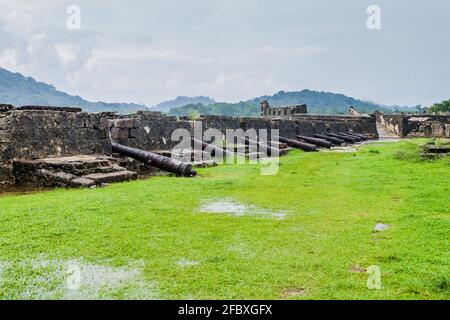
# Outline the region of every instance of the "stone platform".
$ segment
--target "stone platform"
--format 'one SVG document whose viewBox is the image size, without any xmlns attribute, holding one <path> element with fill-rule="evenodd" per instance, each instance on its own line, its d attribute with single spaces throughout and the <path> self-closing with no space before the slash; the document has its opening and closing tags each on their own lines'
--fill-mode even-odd
<svg viewBox="0 0 450 320">
<path fill-rule="evenodd" d="M 15 160 L 13 163 L 13 171 L 16 181 L 16 185 L 21 186 L 48 187 L 89 187 L 114 182 L 133 180 L 137 178 L 137 173 L 120 166 L 117 163 L 117 159 L 105 156 L 95 156 L 79 155 L 77 156 L 54 158 L 48 158 L 29 160 Z"/>
</svg>

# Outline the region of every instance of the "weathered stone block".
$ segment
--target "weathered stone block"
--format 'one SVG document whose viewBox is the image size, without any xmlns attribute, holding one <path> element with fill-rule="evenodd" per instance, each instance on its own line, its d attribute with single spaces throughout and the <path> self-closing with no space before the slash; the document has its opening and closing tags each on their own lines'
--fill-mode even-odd
<svg viewBox="0 0 450 320">
<path fill-rule="evenodd" d="M 126 129 L 114 127 L 110 131 L 110 135 L 111 139 L 119 141 L 122 141 L 127 139 L 130 137 L 128 128 Z"/>
</svg>

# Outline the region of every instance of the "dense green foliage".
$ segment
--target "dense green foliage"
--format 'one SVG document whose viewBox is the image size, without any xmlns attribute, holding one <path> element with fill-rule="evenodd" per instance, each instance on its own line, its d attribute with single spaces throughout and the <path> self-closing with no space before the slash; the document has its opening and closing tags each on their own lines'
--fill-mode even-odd
<svg viewBox="0 0 450 320">
<path fill-rule="evenodd" d="M 72 107 L 81 107 L 85 111 L 90 112 L 113 111 L 125 114 L 147 109 L 144 105 L 129 103 L 118 103 L 90 102 L 85 100 L 78 96 L 73 96 L 57 90 L 54 86 L 39 82 L 30 77 L 25 77 L 19 73 L 12 73 L 7 70 L 0 68 L 0 103 L 11 104 L 16 106 L 29 105 L 67 106 Z"/>
<path fill-rule="evenodd" d="M 361 113 L 371 113 L 377 110 L 382 111 L 387 109 L 387 107 L 382 105 L 360 100 L 340 94 L 308 90 L 303 90 L 296 92 L 289 92 L 281 91 L 271 96 L 264 96 L 248 101 L 249 103 L 258 104 L 263 100 L 267 100 L 271 106 L 285 106 L 299 104 L 307 104 L 309 113 L 328 114 L 345 114 L 350 106 L 352 106 Z"/>
<path fill-rule="evenodd" d="M 386 106 L 370 102 L 360 100 L 340 94 L 336 94 L 327 92 L 321 92 L 309 90 L 305 90 L 297 92 L 287 92 L 281 91 L 271 96 L 263 96 L 243 102 L 235 103 L 214 103 L 207 106 L 203 106 L 199 104 L 191 104 L 181 107 L 174 108 L 170 112 L 171 115 L 188 115 L 193 113 L 202 114 L 209 114 L 235 116 L 257 116 L 260 114 L 259 105 L 261 101 L 267 100 L 272 107 L 287 106 L 301 104 L 307 104 L 309 113 L 322 114 L 341 115 L 345 114 L 350 106 L 352 106 L 361 113 L 372 113 L 377 110 L 388 113 L 404 111 L 416 111 L 412 108 L 396 106 Z"/>
<path fill-rule="evenodd" d="M 203 96 L 193 97 L 179 96 L 175 98 L 175 99 L 158 103 L 156 106 L 152 107 L 152 110 L 165 112 L 169 112 L 171 109 L 175 108 L 179 108 L 188 105 L 192 105 L 201 104 L 205 106 L 207 106 L 216 102 L 215 100 L 208 97 Z"/>
<path fill-rule="evenodd" d="M 433 105 L 429 108 L 429 112 L 450 112 L 450 99 L 445 101 L 444 101 L 440 103 L 437 103 Z"/>
<path fill-rule="evenodd" d="M 0 198 L 0 298 L 67 298 L 64 288 L 64 272 L 57 273 L 58 266 L 69 261 L 83 264 L 81 277 L 91 289 L 89 297 L 212 299 L 449 299 L 448 248 L 448 233 L 450 225 L 449 186 L 450 162 L 444 159 L 430 162 L 418 160 L 418 144 L 423 144 L 424 139 L 397 143 L 376 143 L 362 147 L 358 152 L 342 153 L 330 152 L 306 153 L 295 151 L 282 158 L 279 174 L 272 176 L 261 176 L 259 165 L 226 165 L 200 170 L 197 178 L 158 177 L 91 190 L 64 190 Z M 244 215 L 198 212 L 203 202 L 225 198 L 262 208 L 252 214 Z M 368 274 L 363 271 L 372 264 L 381 268 L 381 290 L 369 290 L 366 285 Z M 373 232 L 374 225 L 381 222 L 391 226 L 383 232 Z M 279 219 L 260 212 L 284 212 L 285 218 Z"/>
</svg>

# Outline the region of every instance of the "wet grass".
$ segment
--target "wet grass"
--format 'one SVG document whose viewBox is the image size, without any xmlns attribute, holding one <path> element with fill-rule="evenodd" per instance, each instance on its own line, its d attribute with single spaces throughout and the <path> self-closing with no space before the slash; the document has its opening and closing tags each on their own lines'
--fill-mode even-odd
<svg viewBox="0 0 450 320">
<path fill-rule="evenodd" d="M 134 182 L 115 184 L 103 189 L 87 190 L 59 190 L 37 194 L 0 197 L 0 298 L 64 298 L 65 267 L 69 261 L 81 261 L 81 270 L 112 270 L 117 274 L 132 274 L 140 283 L 108 285 L 108 273 L 101 275 L 103 290 L 91 288 L 89 298 L 127 298 L 142 297 L 166 299 L 260 299 L 449 299 L 449 267 L 448 244 L 450 225 L 450 163 L 448 158 L 434 161 L 421 161 L 417 149 L 426 140 L 411 140 L 394 143 L 365 145 L 356 153 L 305 153 L 296 151 L 282 158 L 278 175 L 262 177 L 259 165 L 226 165 L 200 170 L 197 178 L 158 177 Z M 198 212 L 203 203 L 228 198 L 262 212 L 283 212 L 284 220 L 266 214 L 240 215 Z M 364 271 L 371 265 L 380 266 L 382 289 L 369 291 L 366 284 L 369 275 Z M 390 228 L 381 232 L 372 232 L 377 223 L 388 224 Z"/>
</svg>

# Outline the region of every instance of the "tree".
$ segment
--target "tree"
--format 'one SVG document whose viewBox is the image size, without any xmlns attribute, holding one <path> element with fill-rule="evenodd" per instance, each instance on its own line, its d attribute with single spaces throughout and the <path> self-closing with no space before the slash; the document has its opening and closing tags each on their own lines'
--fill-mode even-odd
<svg viewBox="0 0 450 320">
<path fill-rule="evenodd" d="M 444 101 L 440 103 L 436 103 L 429 108 L 429 111 L 432 112 L 450 112 L 450 99 L 445 101 Z"/>
</svg>

